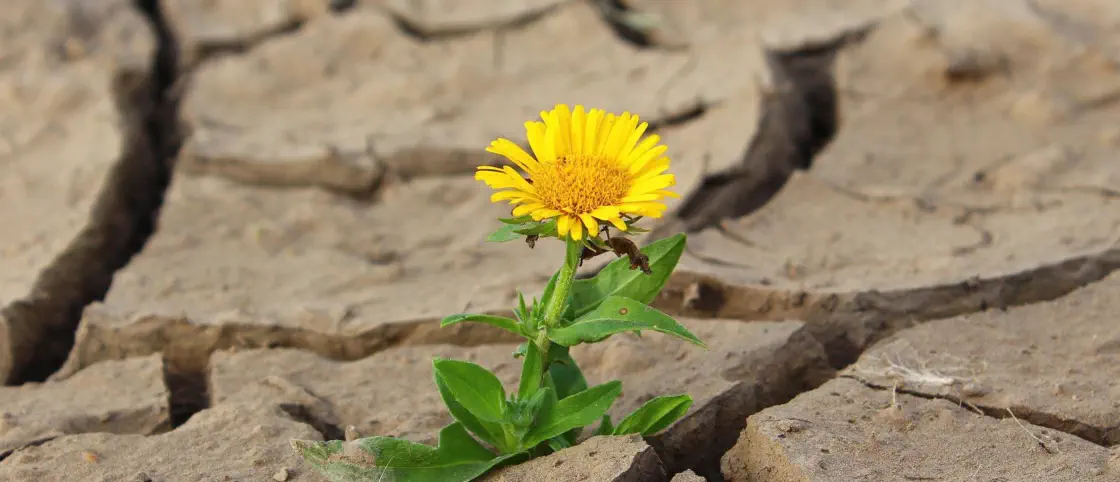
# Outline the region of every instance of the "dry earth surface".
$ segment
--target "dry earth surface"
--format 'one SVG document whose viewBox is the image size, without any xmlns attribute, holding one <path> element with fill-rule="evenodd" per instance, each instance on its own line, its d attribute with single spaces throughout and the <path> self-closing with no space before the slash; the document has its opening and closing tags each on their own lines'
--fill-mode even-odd
<svg viewBox="0 0 1120 482">
<path fill-rule="evenodd" d="M 687 392 L 697 401 L 683 419 L 655 437 L 590 438 L 577 447 L 486 475 L 491 481 L 1120 481 L 1120 273 L 1120 129 L 1120 4 L 1113 0 L 890 0 L 759 2 L 727 0 L 99 0 L 8 0 L 0 10 L 0 222 L 0 418 L 0 481 L 324 481 L 292 452 L 287 442 L 390 434 L 428 443 L 447 421 L 429 373 L 434 355 L 466 359 L 492 368 L 508 385 L 516 381 L 513 338 L 470 324 L 439 330 L 440 317 L 462 311 L 506 313 L 520 288 L 537 293 L 561 256 L 558 243 L 500 245 L 481 242 L 505 212 L 471 176 L 474 165 L 499 162 L 481 150 L 495 136 L 519 139 L 522 122 L 559 102 L 638 112 L 668 144 L 681 195 L 645 242 L 686 230 L 689 248 L 656 306 L 675 316 L 711 345 L 706 352 L 661 336 L 622 336 L 572 352 L 592 383 L 620 378 L 626 389 L 611 413 L 617 418 L 654 396 Z"/>
</svg>

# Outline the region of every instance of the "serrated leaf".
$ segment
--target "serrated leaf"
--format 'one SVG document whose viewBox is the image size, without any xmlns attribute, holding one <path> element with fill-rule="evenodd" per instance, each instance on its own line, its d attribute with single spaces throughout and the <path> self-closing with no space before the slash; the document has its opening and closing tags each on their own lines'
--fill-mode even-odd
<svg viewBox="0 0 1120 482">
<path fill-rule="evenodd" d="M 516 334 L 521 335 L 521 330 L 517 320 L 505 317 L 481 314 L 455 314 L 442 319 L 440 323 L 440 327 L 444 327 L 463 322 L 473 322 L 487 324 Z"/>
<path fill-rule="evenodd" d="M 686 413 L 694 402 L 689 395 L 679 395 L 677 396 L 662 396 L 651 399 L 622 420 L 611 432 L 615 435 L 623 435 L 635 433 L 647 436 L 655 434 L 666 428 Z"/>
<path fill-rule="evenodd" d="M 593 311 L 565 326 L 549 329 L 548 334 L 549 339 L 558 344 L 569 347 L 582 343 L 600 341 L 614 334 L 634 330 L 650 330 L 674 336 L 706 348 L 702 341 L 671 317 L 639 301 L 620 296 L 609 296 Z"/>
<path fill-rule="evenodd" d="M 497 423 L 503 421 L 503 416 L 506 393 L 500 380 L 488 370 L 476 364 L 464 361 L 437 358 L 433 362 L 436 377 L 445 384 L 456 401 L 460 403 L 464 408 L 481 421 Z"/>
<path fill-rule="evenodd" d="M 627 297 L 647 304 L 653 301 L 664 286 L 675 268 L 685 248 L 687 238 L 682 234 L 659 240 L 639 250 L 648 257 L 651 274 L 647 275 L 638 270 L 632 269 L 628 257 L 619 258 L 606 265 L 595 277 L 575 280 L 571 288 L 571 304 L 566 313 L 565 319 L 578 318 L 595 309 L 603 300 L 612 295 Z"/>
<path fill-rule="evenodd" d="M 588 389 L 560 400 L 546 411 L 542 410 L 538 415 L 538 424 L 525 435 L 525 446 L 533 446 L 576 428 L 581 428 L 594 422 L 604 415 L 621 392 L 621 381 L 611 381 Z"/>
<path fill-rule="evenodd" d="M 434 447 L 405 440 L 382 436 L 364 438 L 353 442 L 332 441 L 324 442 L 293 440 L 291 445 L 311 465 L 333 482 L 379 481 L 384 482 L 467 482 L 482 475 L 492 468 L 520 454 L 496 456 L 472 438 L 460 423 L 453 423 L 440 431 L 438 445 Z M 353 450 L 347 450 L 346 444 L 354 445 Z"/>
</svg>

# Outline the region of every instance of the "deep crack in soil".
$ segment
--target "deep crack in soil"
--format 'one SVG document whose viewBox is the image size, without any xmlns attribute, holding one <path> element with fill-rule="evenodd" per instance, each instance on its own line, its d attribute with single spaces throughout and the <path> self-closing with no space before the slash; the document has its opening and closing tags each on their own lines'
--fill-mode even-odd
<svg viewBox="0 0 1120 482">
<path fill-rule="evenodd" d="M 124 131 L 122 153 L 102 186 L 85 227 L 36 279 L 29 296 L 6 307 L 0 314 L 11 326 L 12 368 L 7 384 L 44 380 L 62 366 L 73 344 L 75 331 L 86 305 L 103 299 L 109 289 L 115 272 L 127 264 L 134 254 L 140 251 L 154 231 L 166 190 L 172 178 L 174 162 L 184 139 L 184 130 L 179 120 L 181 93 L 178 44 L 161 12 L 158 0 L 136 0 L 135 6 L 149 22 L 158 42 L 147 72 L 129 66 L 118 68 L 112 80 L 112 92 Z"/>
<path fill-rule="evenodd" d="M 777 79 L 778 87 L 764 95 L 756 132 L 738 164 L 731 170 L 706 177 L 694 191 L 685 194 L 679 207 L 641 241 L 645 244 L 682 232 L 695 232 L 718 225 L 722 220 L 743 217 L 761 208 L 778 193 L 795 171 L 809 169 L 815 156 L 824 149 L 836 134 L 839 123 L 836 87 L 832 69 L 836 53 L 857 36 L 847 36 L 829 44 L 813 46 L 802 50 L 768 53 L 769 61 Z M 655 127 L 679 124 L 693 120 L 703 115 L 710 106 L 699 106 L 694 110 L 658 123 Z M 577 279 L 591 278 L 597 274 L 598 269 L 577 273 Z"/>
<path fill-rule="evenodd" d="M 845 44 L 842 40 L 834 44 L 802 51 L 772 52 L 770 60 L 781 81 L 775 90 L 764 95 L 757 131 L 736 169 L 706 178 L 698 189 L 686 195 L 676 213 L 685 231 L 697 231 L 716 225 L 722 220 L 745 216 L 761 208 L 780 191 L 794 171 L 809 169 L 816 155 L 828 145 L 838 129 L 836 90 L 832 69 L 836 52 Z"/>
</svg>

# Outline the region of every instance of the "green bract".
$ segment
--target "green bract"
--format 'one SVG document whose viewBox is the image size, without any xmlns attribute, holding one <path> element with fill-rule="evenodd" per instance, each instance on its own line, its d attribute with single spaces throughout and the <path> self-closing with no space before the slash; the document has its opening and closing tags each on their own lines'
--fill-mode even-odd
<svg viewBox="0 0 1120 482">
<path fill-rule="evenodd" d="M 606 414 L 623 389 L 620 381 L 613 380 L 590 387 L 568 349 L 575 345 L 600 342 L 615 334 L 647 330 L 673 336 L 705 348 L 704 343 L 671 317 L 649 306 L 664 286 L 684 250 L 686 237 L 682 234 L 655 242 L 640 250 L 640 261 L 628 259 L 636 253 L 622 254 L 591 279 L 574 280 L 574 274 L 586 249 L 607 249 L 611 244 L 597 238 L 580 241 L 567 240 L 565 262 L 545 287 L 540 299 L 527 302 L 520 292 L 514 318 L 482 314 L 456 314 L 442 320 L 441 327 L 463 322 L 484 323 L 516 334 L 526 339 L 511 356 L 522 359 L 522 373 L 515 391 L 510 392 L 489 369 L 466 361 L 435 359 L 433 365 L 435 384 L 454 422 L 440 430 L 438 446 L 433 447 L 391 437 L 375 436 L 349 442 L 335 441 L 320 442 L 293 440 L 292 445 L 309 463 L 333 482 L 380 481 L 470 481 L 497 467 L 548 454 L 577 444 L 585 428 L 598 422 L 594 435 L 656 434 L 684 415 L 693 404 L 689 395 L 661 396 L 652 399 L 616 424 Z M 519 218 L 503 219 L 504 226 L 490 236 L 491 241 L 507 241 L 528 236 L 556 236 L 556 222 L 535 222 L 525 215 Z"/>
</svg>

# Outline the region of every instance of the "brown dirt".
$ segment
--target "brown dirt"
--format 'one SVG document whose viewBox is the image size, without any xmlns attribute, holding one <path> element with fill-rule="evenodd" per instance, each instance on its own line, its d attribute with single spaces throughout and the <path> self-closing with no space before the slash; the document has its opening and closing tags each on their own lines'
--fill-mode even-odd
<svg viewBox="0 0 1120 482">
<path fill-rule="evenodd" d="M 480 482 L 515 482 L 533 480 L 554 480 L 558 482 L 572 482 L 592 480 L 607 482 L 664 482 L 669 480 L 654 449 L 646 444 L 638 434 L 622 437 L 593 437 L 569 450 L 529 461 L 525 463 L 501 469 L 480 478 Z"/>
<path fill-rule="evenodd" d="M 707 352 L 656 335 L 624 337 L 574 351 L 593 382 L 621 378 L 627 389 L 612 413 L 617 418 L 654 395 L 689 392 L 697 401 L 686 419 L 649 440 L 603 439 L 494 475 L 495 480 L 753 480 L 1120 480 L 1115 310 L 1120 262 L 1120 162 L 1120 6 L 1113 0 L 896 0 L 747 2 L 729 0 L 183 1 L 46 2 L 15 0 L 0 9 L 0 164 L 8 167 L 0 188 L 0 347 L 0 398 L 0 480 L 322 480 L 294 458 L 286 439 L 388 434 L 428 441 L 447 418 L 431 385 L 431 356 L 471 357 L 514 384 L 513 338 L 484 327 L 437 328 L 440 317 L 462 311 L 507 313 L 519 288 L 536 295 L 559 260 L 558 243 L 495 245 L 480 242 L 504 211 L 470 175 L 475 165 L 498 161 L 481 150 L 495 136 L 520 137 L 520 123 L 559 101 L 640 113 L 669 146 L 681 198 L 644 242 L 687 230 L 688 251 L 656 306 L 679 317 L 712 345 Z"/>
<path fill-rule="evenodd" d="M 788 404 L 770 408 L 751 417 L 737 445 L 723 457 L 723 473 L 728 481 L 790 481 L 872 480 L 881 481 L 931 480 L 991 480 L 1104 481 L 1117 480 L 1115 470 L 1107 466 L 1108 450 L 1063 432 L 1042 428 L 1009 418 L 996 420 L 945 400 L 929 400 L 886 390 L 873 390 L 856 381 L 840 378 L 801 395 Z"/>
</svg>

